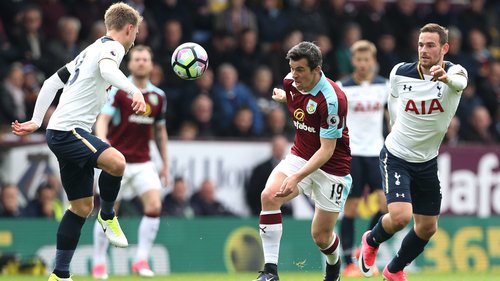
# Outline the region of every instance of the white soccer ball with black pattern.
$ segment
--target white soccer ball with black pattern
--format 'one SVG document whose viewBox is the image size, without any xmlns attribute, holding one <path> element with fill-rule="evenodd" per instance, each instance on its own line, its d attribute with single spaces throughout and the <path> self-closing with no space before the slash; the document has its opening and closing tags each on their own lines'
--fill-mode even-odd
<svg viewBox="0 0 500 281">
<path fill-rule="evenodd" d="M 194 80 L 202 76 L 206 70 L 208 66 L 208 55 L 204 48 L 198 44 L 193 42 L 188 42 L 182 44 L 176 48 L 172 55 L 171 64 L 175 73 L 181 78 L 187 80 Z"/>
</svg>

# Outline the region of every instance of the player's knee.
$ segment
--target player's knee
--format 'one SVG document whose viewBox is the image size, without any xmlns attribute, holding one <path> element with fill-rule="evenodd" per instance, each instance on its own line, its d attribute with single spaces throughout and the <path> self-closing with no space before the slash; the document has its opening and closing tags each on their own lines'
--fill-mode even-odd
<svg viewBox="0 0 500 281">
<path fill-rule="evenodd" d="M 438 228 L 438 227 L 437 223 L 427 223 L 425 224 L 416 224 L 415 229 L 416 227 L 416 231 L 415 231 L 419 237 L 423 239 L 428 240 L 437 232 Z"/>
<path fill-rule="evenodd" d="M 261 194 L 261 202 L 263 207 L 266 206 L 273 206 L 279 204 L 276 199 L 274 193 L 267 189 L 264 189 Z"/>
<path fill-rule="evenodd" d="M 161 213 L 162 206 L 160 201 L 156 202 L 150 202 L 144 206 L 144 213 L 146 216 L 153 217 L 159 217 Z"/>
<path fill-rule="evenodd" d="M 82 204 L 76 204 L 71 206 L 71 211 L 72 211 L 79 216 L 86 218 L 90 216 L 93 210 L 94 206 L 93 201 L 90 201 L 89 199 L 89 201 Z"/>
<path fill-rule="evenodd" d="M 126 162 L 125 157 L 121 154 L 117 154 L 113 159 L 113 161 L 111 165 L 110 166 L 108 173 L 114 176 L 122 176 L 124 172 L 126 166 Z"/>
<path fill-rule="evenodd" d="M 391 219 L 392 227 L 396 230 L 398 231 L 404 228 L 411 220 L 411 214 L 410 216 L 403 214 L 397 214 L 395 215 L 391 215 Z"/>
<path fill-rule="evenodd" d="M 319 248 L 323 249 L 329 246 L 332 235 L 331 233 L 323 231 L 315 231 L 313 230 L 311 234 L 312 234 L 312 238 L 314 242 Z"/>
</svg>

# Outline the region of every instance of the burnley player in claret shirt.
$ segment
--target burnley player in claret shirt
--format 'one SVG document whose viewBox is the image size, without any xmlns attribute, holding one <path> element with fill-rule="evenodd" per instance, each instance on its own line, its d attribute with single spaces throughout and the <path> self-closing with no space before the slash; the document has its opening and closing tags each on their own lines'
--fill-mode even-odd
<svg viewBox="0 0 500 281">
<path fill-rule="evenodd" d="M 278 268 L 279 247 L 282 234 L 282 223 L 281 206 L 302 193 L 310 197 L 315 203 L 315 212 L 311 227 L 312 238 L 326 258 L 326 271 L 324 281 L 336 281 L 340 279 L 339 238 L 333 231 L 337 219 L 344 206 L 345 201 L 351 187 L 352 181 L 350 174 L 351 153 L 350 152 L 348 130 L 346 126 L 347 100 L 341 89 L 321 71 L 322 56 L 318 47 L 310 42 L 301 42 L 289 50 L 286 57 L 290 66 L 290 72 L 283 80 L 283 89 L 273 89 L 273 99 L 287 104 L 295 129 L 295 139 L 289 155 L 277 165 L 271 174 L 261 196 L 262 210 L 260 216 L 260 234 L 262 241 L 265 263 L 264 268 L 255 281 L 279 281 Z"/>
</svg>

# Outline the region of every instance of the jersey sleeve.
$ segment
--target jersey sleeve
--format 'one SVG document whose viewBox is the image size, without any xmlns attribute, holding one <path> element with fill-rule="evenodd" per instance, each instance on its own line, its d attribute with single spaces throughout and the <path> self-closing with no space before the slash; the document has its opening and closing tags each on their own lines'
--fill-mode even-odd
<svg viewBox="0 0 500 281">
<path fill-rule="evenodd" d="M 114 61 L 118 64 L 119 66 L 125 54 L 125 50 L 124 48 L 119 42 L 115 41 L 107 41 L 102 45 L 102 49 L 98 61 L 100 61 L 104 59 L 110 59 Z"/>
<path fill-rule="evenodd" d="M 448 86 L 453 89 L 457 92 L 461 92 L 467 85 L 468 79 L 468 75 L 467 70 L 460 65 L 458 64 L 457 64 L 450 67 L 447 72 L 449 83 L 448 81 Z"/>
<path fill-rule="evenodd" d="M 392 70 L 389 77 L 390 91 L 390 95 L 395 98 L 399 98 L 399 94 L 397 90 L 397 85 L 396 80 L 397 78 L 396 73 L 400 66 L 404 64 L 402 63 L 398 63 L 400 64 L 395 65 Z"/>
<path fill-rule="evenodd" d="M 346 115 L 347 111 L 347 104 L 343 105 L 338 99 L 331 98 L 327 98 L 326 102 L 320 105 L 319 110 L 320 108 L 319 115 L 320 113 L 321 122 L 320 137 L 332 139 L 333 138 L 341 138 L 343 130 L 345 126 Z"/>
</svg>

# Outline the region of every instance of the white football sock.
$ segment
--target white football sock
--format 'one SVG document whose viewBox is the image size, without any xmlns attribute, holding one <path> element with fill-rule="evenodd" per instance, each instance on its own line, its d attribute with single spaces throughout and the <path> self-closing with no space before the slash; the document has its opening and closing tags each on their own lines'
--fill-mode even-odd
<svg viewBox="0 0 500 281">
<path fill-rule="evenodd" d="M 329 246 L 324 249 L 320 250 L 325 254 L 327 261 L 327 263 L 331 265 L 335 265 L 338 261 L 339 257 L 340 241 L 338 235 L 335 233 L 333 233 L 333 237 L 332 241 Z"/>
<path fill-rule="evenodd" d="M 93 237 L 93 265 L 102 264 L 106 264 L 106 255 L 109 243 L 109 242 L 103 230 L 101 225 L 96 220 L 94 224 Z"/>
<path fill-rule="evenodd" d="M 147 260 L 149 254 L 152 247 L 158 231 L 160 222 L 160 217 L 153 217 L 143 216 L 140 223 L 138 231 L 138 245 L 137 252 L 136 261 Z"/>
<path fill-rule="evenodd" d="M 259 223 L 260 234 L 262 242 L 263 247 L 264 257 L 265 263 L 269 263 L 278 264 L 279 252 L 280 242 L 282 234 L 282 224 L 280 218 L 280 223 L 268 224 Z M 281 213 L 280 209 L 275 211 L 262 211 L 260 215 L 262 222 L 262 217 L 268 215 L 274 215 L 279 214 L 281 217 Z"/>
</svg>

